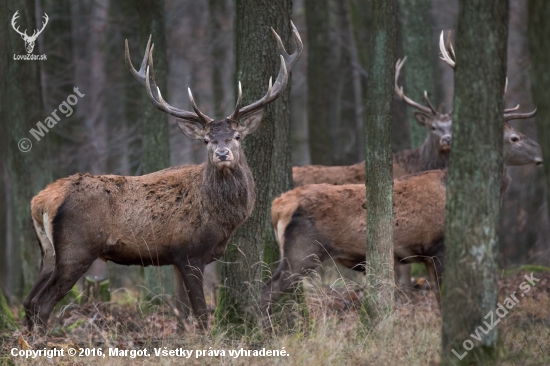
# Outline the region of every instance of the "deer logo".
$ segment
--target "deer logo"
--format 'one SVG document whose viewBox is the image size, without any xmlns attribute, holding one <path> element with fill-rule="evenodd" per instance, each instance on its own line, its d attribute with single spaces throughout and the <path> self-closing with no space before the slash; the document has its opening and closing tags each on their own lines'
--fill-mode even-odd
<svg viewBox="0 0 550 366">
<path fill-rule="evenodd" d="M 17 33 L 21 35 L 25 43 L 26 52 L 29 54 L 33 51 L 37 37 L 41 34 L 47 24 L 49 19 L 47 14 L 43 15 L 44 20 L 42 23 L 42 27 L 39 31 L 35 29 L 32 35 L 30 36 L 27 35 L 27 29 L 23 32 L 19 31 L 19 26 L 16 27 L 16 20 L 19 16 L 17 10 L 12 19 L 11 24 L 13 28 Z"/>
</svg>

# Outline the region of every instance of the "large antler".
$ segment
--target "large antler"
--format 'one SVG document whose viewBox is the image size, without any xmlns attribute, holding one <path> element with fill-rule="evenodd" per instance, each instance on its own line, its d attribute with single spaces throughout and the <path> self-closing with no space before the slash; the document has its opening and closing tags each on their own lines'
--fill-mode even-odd
<svg viewBox="0 0 550 366">
<path fill-rule="evenodd" d="M 444 31 L 442 31 L 440 37 L 439 45 L 440 51 L 441 52 L 440 59 L 447 63 L 450 67 L 454 69 L 456 64 L 456 58 L 454 50 L 452 45 L 451 38 L 451 32 L 449 31 L 447 39 L 447 45 L 445 45 L 444 38 Z"/>
<path fill-rule="evenodd" d="M 43 18 L 46 20 L 42 22 L 42 28 L 38 31 L 39 30 L 34 30 L 33 34 L 29 37 L 26 32 L 27 30 L 26 28 L 24 32 L 19 31 L 19 26 L 16 27 L 16 21 L 19 16 L 17 10 L 16 12 L 12 18 L 11 24 L 13 29 L 25 39 L 32 40 L 36 39 L 42 32 L 47 24 L 49 19 L 48 15 L 45 12 Z"/>
<path fill-rule="evenodd" d="M 38 31 L 39 30 L 34 30 L 33 34 L 28 38 L 35 39 L 43 32 L 43 31 L 48 22 L 49 18 L 47 14 L 45 12 L 43 17 L 44 19 L 44 21 L 42 23 L 42 28 Z"/>
<path fill-rule="evenodd" d="M 156 108 L 177 118 L 188 120 L 201 124 L 203 126 L 212 121 L 213 119 L 207 116 L 198 109 L 192 96 L 190 89 L 189 90 L 190 99 L 195 113 L 173 107 L 164 100 L 156 83 L 154 78 L 153 55 L 154 45 L 151 46 L 151 36 L 150 36 L 147 44 L 142 62 L 139 71 L 136 71 L 132 64 L 129 53 L 128 40 L 125 41 L 125 62 L 128 69 L 136 81 L 141 85 L 146 87 L 147 93 L 152 103 Z"/>
<path fill-rule="evenodd" d="M 439 46 L 441 54 L 440 57 L 441 59 L 454 69 L 456 64 L 456 56 L 452 45 L 451 38 L 451 32 L 449 31 L 447 38 L 447 43 L 445 46 L 444 37 L 444 31 L 442 31 L 440 37 Z M 505 122 L 512 120 L 519 119 L 526 119 L 534 117 L 536 115 L 537 109 L 530 112 L 524 113 L 511 113 L 519 109 L 520 105 L 519 104 L 513 108 L 504 109 L 503 113 Z M 508 80 L 506 77 L 504 92 L 505 95 L 507 91 Z"/>
<path fill-rule="evenodd" d="M 405 56 L 403 60 L 399 59 L 398 60 L 395 67 L 395 73 L 394 86 L 396 94 L 408 105 L 418 109 L 423 112 L 434 115 L 438 114 L 437 110 L 433 106 L 430 101 L 428 97 L 427 91 L 424 91 L 424 97 L 428 104 L 429 108 L 422 105 L 416 102 L 409 98 L 404 94 L 403 87 L 398 86 L 398 80 L 401 70 L 407 58 Z"/>
<path fill-rule="evenodd" d="M 125 62 L 128 69 L 132 75 L 141 85 L 146 87 L 147 93 L 153 105 L 158 109 L 178 118 L 189 120 L 205 125 L 214 120 L 200 111 L 195 102 L 190 89 L 188 90 L 194 113 L 176 108 L 170 105 L 163 99 L 159 89 L 154 79 L 153 54 L 154 45 L 151 47 L 151 36 L 146 47 L 144 56 L 139 71 L 136 71 L 132 64 L 129 52 L 128 41 L 125 42 Z M 260 109 L 267 104 L 275 100 L 285 88 L 288 81 L 288 73 L 294 65 L 301 54 L 303 50 L 303 44 L 296 28 L 291 21 L 296 48 L 294 53 L 290 55 L 287 53 L 281 39 L 275 31 L 271 29 L 276 39 L 281 55 L 281 65 L 278 77 L 273 85 L 270 77 L 268 92 L 263 98 L 245 107 L 240 107 L 242 99 L 242 89 L 239 81 L 239 91 L 237 104 L 235 110 L 228 118 L 235 120 Z"/>
<path fill-rule="evenodd" d="M 241 108 L 240 104 L 242 100 L 242 92 L 240 82 L 239 83 L 239 87 L 237 103 L 234 112 L 227 118 L 234 120 L 238 120 L 239 118 L 258 110 L 262 108 L 267 104 L 278 98 L 280 94 L 285 88 L 288 81 L 288 74 L 300 56 L 303 50 L 303 44 L 298 31 L 291 20 L 291 23 L 295 45 L 295 49 L 294 53 L 289 55 L 286 50 L 280 37 L 272 27 L 271 30 L 277 42 L 280 54 L 281 64 L 279 73 L 274 84 L 272 86 L 272 80 L 270 77 L 268 90 L 265 96 L 259 100 L 247 106 Z"/>
<path fill-rule="evenodd" d="M 13 29 L 24 38 L 28 38 L 28 35 L 26 34 L 26 30 L 23 32 L 19 31 L 19 26 L 16 27 L 16 19 L 19 17 L 18 13 L 18 9 L 14 15 L 13 15 L 11 23 Z"/>
</svg>

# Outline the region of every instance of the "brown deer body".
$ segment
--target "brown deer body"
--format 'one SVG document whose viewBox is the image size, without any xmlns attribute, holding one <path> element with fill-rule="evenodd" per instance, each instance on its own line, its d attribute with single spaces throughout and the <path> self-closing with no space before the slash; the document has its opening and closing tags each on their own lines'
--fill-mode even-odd
<svg viewBox="0 0 550 366">
<path fill-rule="evenodd" d="M 403 88 L 398 86 L 400 71 L 407 58 L 397 63 L 395 77 L 395 92 L 406 104 L 420 110 L 413 115 L 418 124 L 425 127 L 430 131 L 423 144 L 417 148 L 399 151 L 393 155 L 393 175 L 394 179 L 405 175 L 433 169 L 445 169 L 448 165 L 452 136 L 451 131 L 452 113 L 439 113 L 432 105 L 426 93 L 425 97 L 428 107 L 413 101 L 404 94 Z M 293 167 L 293 180 L 295 188 L 303 185 L 324 183 L 337 185 L 346 184 L 357 184 L 364 183 L 366 179 L 365 172 L 365 161 L 349 166 L 333 166 L 311 165 Z"/>
<path fill-rule="evenodd" d="M 271 303 L 275 301 L 297 281 L 324 261 L 330 259 L 349 268 L 363 272 L 367 248 L 366 235 L 366 192 L 363 184 L 337 186 L 324 184 L 302 186 L 285 193 L 273 201 L 271 213 L 272 222 L 281 251 L 281 260 L 271 279 L 266 284 L 262 293 L 262 306 L 269 311 Z M 444 232 L 447 170 L 433 170 L 407 176 L 394 180 L 394 258 L 396 263 L 406 263 L 421 262 L 425 264 L 438 300 L 444 261 Z M 506 124 L 504 128 L 504 166 L 511 165 L 542 164 L 540 145 Z"/>
<path fill-rule="evenodd" d="M 233 232 L 245 221 L 252 211 L 255 199 L 253 178 L 241 146 L 242 138 L 255 131 L 261 121 L 263 107 L 277 98 L 287 85 L 289 71 L 300 55 L 303 48 L 297 29 L 292 24 L 297 50 L 291 55 L 287 54 L 278 35 L 273 31 L 281 53 L 281 65 L 278 77 L 273 85 L 270 80 L 267 94 L 257 102 L 244 107 L 240 106 L 241 97 L 240 84 L 238 101 L 234 112 L 223 120 L 213 120 L 199 110 L 189 92 L 194 112 L 177 109 L 164 101 L 155 83 L 152 56 L 154 46 L 150 49 L 148 43 L 139 73 L 131 64 L 128 47 L 126 43 L 126 61 L 129 69 L 138 82 L 146 87 L 151 102 L 159 109 L 180 119 L 177 124 L 186 136 L 203 141 L 208 148 L 208 161 L 200 165 L 176 167 L 137 177 L 106 175 L 95 176 L 78 174 L 54 182 L 33 198 L 31 205 L 33 223 L 42 251 L 42 265 L 38 280 L 24 302 L 28 327 L 32 327 L 37 317 L 41 325 L 45 325 L 54 306 L 97 258 L 127 265 L 174 265 L 180 274 L 192 308 L 204 329 L 207 324 L 207 309 L 203 291 L 202 276 L 205 265 L 221 257 Z"/>
</svg>

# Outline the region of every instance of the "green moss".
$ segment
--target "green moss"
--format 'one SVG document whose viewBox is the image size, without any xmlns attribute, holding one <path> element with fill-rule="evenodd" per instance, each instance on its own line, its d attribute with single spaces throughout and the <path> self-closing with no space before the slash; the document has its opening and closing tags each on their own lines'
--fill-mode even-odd
<svg viewBox="0 0 550 366">
<path fill-rule="evenodd" d="M 84 323 L 87 321 L 84 319 L 78 319 L 77 321 L 72 324 L 67 328 L 70 330 L 72 330 Z"/>
<path fill-rule="evenodd" d="M 427 276 L 427 272 L 424 264 L 422 263 L 412 263 L 411 266 L 411 275 L 414 277 L 423 277 Z"/>
<path fill-rule="evenodd" d="M 535 272 L 539 273 L 544 272 L 550 272 L 550 268 L 548 267 L 543 266 L 539 265 L 522 265 L 522 266 L 515 268 L 507 270 L 503 273 L 507 276 L 511 276 L 521 271 L 530 272 Z"/>
<path fill-rule="evenodd" d="M 56 306 L 56 308 L 67 305 L 71 303 L 75 303 L 80 304 L 82 303 L 82 297 L 80 292 L 77 286 L 75 284 L 73 287 L 65 296 Z"/>
<path fill-rule="evenodd" d="M 0 289 L 0 331 L 2 331 L 11 327 L 11 326 L 15 326 L 15 320 L 13 315 L 11 311 L 8 306 L 7 302 L 4 296 L 2 291 Z"/>
</svg>

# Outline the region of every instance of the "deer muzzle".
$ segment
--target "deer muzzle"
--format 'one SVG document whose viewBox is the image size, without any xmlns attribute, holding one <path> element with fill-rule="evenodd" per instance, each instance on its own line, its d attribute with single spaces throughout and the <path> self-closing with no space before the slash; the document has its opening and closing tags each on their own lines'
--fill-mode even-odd
<svg viewBox="0 0 550 366">
<path fill-rule="evenodd" d="M 219 165 L 223 166 L 230 165 L 230 164 L 234 159 L 233 155 L 230 149 L 226 148 L 219 148 L 215 151 L 214 156 L 214 161 Z"/>
<path fill-rule="evenodd" d="M 452 141 L 452 136 L 448 134 L 444 135 L 443 135 L 440 140 L 440 144 L 441 150 L 450 150 Z"/>
</svg>

